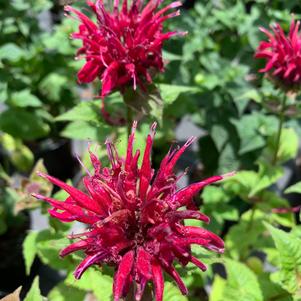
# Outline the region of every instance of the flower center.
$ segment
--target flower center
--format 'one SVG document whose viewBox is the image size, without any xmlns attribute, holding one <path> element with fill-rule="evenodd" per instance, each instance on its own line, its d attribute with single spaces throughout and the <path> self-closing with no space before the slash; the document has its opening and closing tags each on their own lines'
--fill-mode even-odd
<svg viewBox="0 0 301 301">
<path fill-rule="evenodd" d="M 147 233 L 146 232 L 146 228 L 141 225 L 140 216 L 140 212 L 139 210 L 135 212 L 135 218 L 129 219 L 128 227 L 127 228 L 125 232 L 126 238 L 129 240 L 133 241 L 133 242 L 136 246 L 140 246 L 144 244 L 146 240 Z"/>
</svg>

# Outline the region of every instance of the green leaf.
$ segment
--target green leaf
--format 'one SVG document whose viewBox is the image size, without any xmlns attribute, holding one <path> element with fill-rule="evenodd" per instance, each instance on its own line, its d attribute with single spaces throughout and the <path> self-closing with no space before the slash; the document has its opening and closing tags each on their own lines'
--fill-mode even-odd
<svg viewBox="0 0 301 301">
<path fill-rule="evenodd" d="M 243 264 L 230 259 L 226 259 L 225 262 L 226 270 L 227 274 L 227 278 L 225 282 L 218 280 L 218 283 L 213 286 L 214 291 L 212 291 L 214 298 L 213 300 L 211 297 L 210 301 L 263 301 L 262 293 L 257 279 L 255 274 L 248 267 Z"/>
<path fill-rule="evenodd" d="M 228 197 L 224 190 L 220 187 L 210 186 L 206 186 L 203 191 L 202 193 L 202 197 L 204 201 L 205 204 L 217 204 L 221 202 L 227 202 L 229 198 Z"/>
<path fill-rule="evenodd" d="M 217 274 L 216 274 L 214 278 L 214 279 L 211 292 L 209 296 L 209 301 L 218 301 L 223 300 L 223 293 L 225 288 L 226 282 L 226 280 L 221 277 Z"/>
<path fill-rule="evenodd" d="M 2 59 L 6 59 L 13 62 L 17 61 L 25 55 L 25 51 L 15 44 L 11 43 L 8 43 L 0 47 L 0 60 Z"/>
<path fill-rule="evenodd" d="M 259 116 L 254 114 L 252 115 L 246 115 L 241 118 L 242 119 L 236 120 L 231 120 L 231 121 L 235 126 L 238 132 L 240 139 L 240 147 L 239 154 L 242 155 L 248 152 L 261 148 L 265 145 L 265 141 L 258 131 L 258 129 L 260 125 L 260 121 L 258 117 Z"/>
<path fill-rule="evenodd" d="M 30 270 L 33 263 L 35 257 L 37 253 L 36 244 L 36 240 L 38 233 L 39 232 L 31 231 L 26 237 L 23 243 L 23 255 L 25 263 L 26 273 L 28 275 L 30 274 Z"/>
<path fill-rule="evenodd" d="M 237 208 L 233 206 L 228 203 L 230 201 L 231 197 L 220 187 L 211 186 L 207 186 L 203 191 L 201 198 L 203 199 L 203 203 L 202 210 L 206 215 L 210 216 L 211 220 L 210 225 L 209 223 L 208 228 L 215 233 L 220 233 L 223 223 L 224 225 L 225 220 L 236 221 L 239 219 L 239 213 Z"/>
<path fill-rule="evenodd" d="M 295 157 L 297 153 L 299 142 L 298 136 L 295 131 L 295 130 L 291 128 L 289 129 L 283 129 L 281 134 L 279 151 L 278 152 L 277 156 L 279 159 L 279 161 L 284 162 Z"/>
<path fill-rule="evenodd" d="M 48 300 L 53 301 L 70 301 L 68 300 L 77 301 L 81 301 L 85 299 L 86 292 L 84 291 L 68 285 L 68 286 L 62 282 L 56 286 L 49 292 L 48 296 Z"/>
<path fill-rule="evenodd" d="M 241 195 L 245 195 L 249 198 L 250 193 L 257 185 L 257 184 L 260 180 L 258 173 L 257 173 L 253 171 L 239 171 L 232 177 L 231 177 L 225 185 L 228 187 L 234 186 L 233 185 L 236 181 L 240 186 L 240 187 L 236 189 L 239 190 L 239 194 Z"/>
<path fill-rule="evenodd" d="M 182 295 L 178 288 L 176 286 L 169 282 L 165 282 L 164 290 L 163 301 L 188 301 L 188 299 L 187 297 Z"/>
<path fill-rule="evenodd" d="M 258 103 L 260 103 L 262 101 L 262 97 L 258 90 L 254 89 L 250 89 L 244 93 L 239 97 L 238 98 L 239 101 L 245 99 L 251 99 Z"/>
<path fill-rule="evenodd" d="M 270 215 L 270 222 L 274 222 L 285 227 L 289 227 L 290 228 L 294 226 L 295 224 L 295 220 L 293 212 L 289 212 L 285 213 L 278 214 L 276 213 L 272 213 L 273 209 L 278 208 L 290 208 L 290 204 L 289 203 L 286 199 L 279 197 L 276 193 L 272 191 L 265 190 L 261 193 L 260 197 L 260 201 L 257 205 L 257 208 Z"/>
<path fill-rule="evenodd" d="M 88 291 L 92 291 L 99 300 L 104 301 L 111 301 L 112 295 L 112 291 L 113 279 L 111 276 L 102 274 L 98 267 L 97 271 L 91 266 L 83 275 L 80 280 L 75 280 L 74 276 L 72 273 L 68 275 L 64 283 L 69 286 L 69 285 L 78 289 Z"/>
<path fill-rule="evenodd" d="M 46 229 L 38 232 L 36 239 L 36 243 L 37 253 L 39 257 L 43 263 L 48 265 L 55 269 L 70 269 L 70 264 L 74 262 L 73 257 L 69 256 L 63 259 L 59 258 L 59 251 L 70 244 L 70 240 L 67 239 L 63 234 L 59 233 Z"/>
<path fill-rule="evenodd" d="M 63 88 L 67 87 L 68 79 L 64 76 L 57 73 L 50 73 L 43 79 L 39 85 L 39 89 L 43 95 L 44 95 L 55 101 L 59 101 L 60 100 L 61 92 Z"/>
<path fill-rule="evenodd" d="M 39 107 L 43 104 L 41 102 L 35 95 L 31 94 L 30 90 L 28 89 L 26 89 L 21 91 L 13 93 L 12 94 L 10 100 L 9 98 L 9 102 L 12 106 L 21 107 Z"/>
<path fill-rule="evenodd" d="M 219 152 L 222 152 L 225 147 L 225 146 L 229 140 L 229 135 L 226 129 L 222 125 L 214 124 L 212 127 L 211 131 L 211 135 L 214 141 Z"/>
<path fill-rule="evenodd" d="M 28 171 L 31 167 L 33 163 L 34 159 L 33 153 L 31 151 L 27 146 L 23 144 L 21 140 L 17 139 L 10 135 L 5 133 L 3 133 L 0 137 L 0 142 L 7 153 L 10 160 L 13 164 L 19 170 L 24 172 Z"/>
<path fill-rule="evenodd" d="M 164 105 L 169 105 L 173 103 L 180 95 L 182 93 L 196 93 L 200 90 L 195 87 L 189 86 L 170 85 L 168 84 L 160 84 L 158 85 L 161 96 L 163 100 Z"/>
<path fill-rule="evenodd" d="M 110 127 L 104 124 L 99 124 L 101 123 L 95 124 L 94 122 L 74 121 L 67 125 L 63 131 L 61 133 L 62 136 L 68 138 L 72 139 L 85 140 L 89 140 L 101 142 L 101 143 L 105 141 L 106 137 L 110 135 L 111 133 Z"/>
<path fill-rule="evenodd" d="M 24 0 L 13 0 L 11 4 L 14 9 L 22 11 L 22 10 L 26 10 L 30 8 L 30 4 L 25 2 Z"/>
<path fill-rule="evenodd" d="M 298 182 L 292 185 L 285 190 L 284 193 L 288 194 L 291 193 L 297 193 L 301 194 L 301 181 L 299 182 Z"/>
<path fill-rule="evenodd" d="M 48 34 L 43 35 L 42 40 L 43 43 L 47 49 L 50 49 L 64 55 L 65 56 L 69 55 L 73 56 L 76 48 L 71 45 L 70 40 L 66 39 L 66 37 L 70 35 L 73 32 L 77 30 L 77 28 L 76 24 L 73 20 L 68 18 L 64 18 L 60 23 L 61 24 L 54 27 L 54 31 Z M 77 60 L 76 63 L 80 63 Z"/>
<path fill-rule="evenodd" d="M 37 275 L 34 280 L 32 285 L 29 291 L 24 300 L 25 301 L 43 301 L 43 298 L 40 291 L 39 284 L 39 278 Z"/>
<path fill-rule="evenodd" d="M 259 192 L 277 182 L 277 180 L 281 178 L 283 174 L 283 170 L 281 167 L 277 167 L 263 164 L 259 162 L 258 181 L 255 187 L 251 190 L 249 196 L 251 196 L 251 197 L 255 195 Z"/>
<path fill-rule="evenodd" d="M 6 100 L 8 96 L 8 87 L 7 83 L 4 83 L 0 81 L 0 103 L 6 101 Z"/>
<path fill-rule="evenodd" d="M 170 62 L 171 61 L 180 61 L 182 57 L 179 55 L 169 52 L 165 50 L 163 50 L 163 58 L 166 60 Z"/>
<path fill-rule="evenodd" d="M 273 282 L 270 278 L 271 278 L 269 273 L 263 273 L 258 276 L 258 280 L 260 284 L 262 292 L 263 292 L 264 300 L 289 301 L 293 301 L 292 297 L 287 291 L 283 290 L 279 284 Z"/>
<path fill-rule="evenodd" d="M 251 197 L 253 197 L 276 182 L 283 174 L 283 170 L 281 167 L 277 167 L 266 165 L 262 163 L 259 163 L 259 168 L 258 172 L 252 171 L 239 171 L 225 183 L 225 188 L 230 189 L 235 188 L 237 193 L 243 198 L 247 200 Z"/>
<path fill-rule="evenodd" d="M 301 249 L 300 247 L 301 243 L 301 239 L 296 234 L 292 233 L 287 233 L 272 226 L 266 223 L 265 224 L 266 228 L 269 230 L 275 243 L 276 248 L 279 253 L 280 257 L 280 270 L 279 277 L 280 285 L 286 290 L 297 297 L 301 299 Z"/>
<path fill-rule="evenodd" d="M 232 258 L 244 258 L 248 257 L 252 247 L 254 247 L 258 243 L 261 236 L 264 230 L 263 222 L 265 215 L 264 213 L 258 210 L 253 211 L 249 210 L 243 214 L 238 224 L 232 226 L 226 236 L 225 243 L 225 248 L 226 252 L 230 254 Z M 247 239 L 242 239 L 246 234 L 248 232 Z M 264 242 L 269 243 L 266 239 Z"/>
<path fill-rule="evenodd" d="M 199 82 L 201 87 L 203 87 L 209 90 L 212 90 L 221 84 L 221 80 L 220 80 L 219 76 L 210 73 L 205 75 L 206 80 L 202 81 L 204 82 Z"/>
<path fill-rule="evenodd" d="M 44 123 L 40 117 L 35 114 L 27 112 L 22 110 L 12 109 L 8 109 L 0 114 L 0 129 L 5 132 L 6 132 L 16 138 L 20 138 L 26 140 L 31 140 L 43 137 L 47 135 L 50 130 L 48 124 Z"/>
<path fill-rule="evenodd" d="M 279 164 L 287 161 L 293 158 L 297 155 L 298 145 L 298 136 L 293 128 L 283 128 L 281 134 L 280 141 L 278 150 L 277 155 L 277 163 Z M 273 134 L 275 135 L 270 136 L 267 142 L 267 147 L 263 153 L 263 157 L 266 161 L 270 162 L 273 157 L 276 150 L 277 133 Z"/>
<path fill-rule="evenodd" d="M 33 0 L 33 5 L 31 7 L 34 11 L 38 12 L 48 10 L 53 6 L 53 2 L 48 0 L 35 0 L 34 2 Z"/>
<path fill-rule="evenodd" d="M 264 269 L 263 263 L 261 259 L 260 259 L 256 256 L 250 256 L 245 262 L 248 267 L 256 274 L 259 275 L 263 273 Z"/>
<path fill-rule="evenodd" d="M 80 103 L 65 113 L 55 118 L 56 121 L 78 121 L 97 122 L 95 123 L 101 122 L 100 107 L 100 102 L 101 101 L 98 100 L 94 101 L 84 101 Z"/>
</svg>

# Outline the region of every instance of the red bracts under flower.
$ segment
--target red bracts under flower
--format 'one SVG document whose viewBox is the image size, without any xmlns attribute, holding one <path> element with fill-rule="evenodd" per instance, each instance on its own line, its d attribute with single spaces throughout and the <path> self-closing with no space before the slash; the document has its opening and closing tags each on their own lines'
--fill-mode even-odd
<svg viewBox="0 0 301 301">
<path fill-rule="evenodd" d="M 133 0 L 131 5 L 128 7 L 127 0 L 123 0 L 121 7 L 119 7 L 119 0 L 114 0 L 114 4 L 113 13 L 106 9 L 102 0 L 98 0 L 94 3 L 88 0 L 87 2 L 97 19 L 97 23 L 95 23 L 85 15 L 70 6 L 66 6 L 65 10 L 74 14 L 81 23 L 79 27 L 79 32 L 71 34 L 72 38 L 82 40 L 83 46 L 78 50 L 77 55 L 82 56 L 86 59 L 86 63 L 78 73 L 78 81 L 81 83 L 90 83 L 98 77 L 102 80 L 102 86 L 101 97 L 105 96 L 115 89 L 123 90 L 126 86 L 132 84 L 135 90 L 137 85 L 144 87 L 147 82 L 151 83 L 152 81 L 150 70 L 163 71 L 164 67 L 162 57 L 162 43 L 178 32 L 170 32 L 164 33 L 162 26 L 164 21 L 172 17 L 179 15 L 179 11 L 172 12 L 168 14 L 164 14 L 171 9 L 181 6 L 181 2 L 177 1 L 172 3 L 158 11 L 157 10 L 162 0 L 151 0 L 143 7 L 143 0 Z"/>
<path fill-rule="evenodd" d="M 297 85 L 300 85 L 301 81 L 301 39 L 299 33 L 300 22 L 295 22 L 293 18 L 290 26 L 290 30 L 287 37 L 279 24 L 276 24 L 274 28 L 272 28 L 273 34 L 264 28 L 259 29 L 266 34 L 270 41 L 262 41 L 259 46 L 255 54 L 255 58 L 264 58 L 267 62 L 265 68 L 258 70 L 263 73 L 267 72 L 283 86 L 290 89 Z"/>
<path fill-rule="evenodd" d="M 74 275 L 78 280 L 86 269 L 93 264 L 107 264 L 116 266 L 113 291 L 115 301 L 127 295 L 131 283 L 135 281 L 135 300 L 140 300 L 147 282 L 152 281 L 154 285 L 155 296 L 157 301 L 162 300 L 164 286 L 163 271 L 169 274 L 175 281 L 183 294 L 187 294 L 187 289 L 173 265 L 175 260 L 185 267 L 190 261 L 202 270 L 206 270 L 206 266 L 191 254 L 191 245 L 195 244 L 216 252 L 222 253 L 224 249 L 224 244 L 221 238 L 204 228 L 184 225 L 183 220 L 188 219 L 194 219 L 209 223 L 209 218 L 197 210 L 193 205 L 192 198 L 207 185 L 223 179 L 225 176 L 214 176 L 178 190 L 176 185 L 179 177 L 174 174 L 173 169 L 178 160 L 189 145 L 193 142 L 194 138 L 189 139 L 181 148 L 170 150 L 163 159 L 159 168 L 156 173 L 151 166 L 151 151 L 155 133 L 156 123 L 151 128 L 150 134 L 147 136 L 145 149 L 140 168 L 137 163 L 140 155 L 140 149 L 133 153 L 136 123 L 134 123 L 129 139 L 125 158 L 121 158 L 113 144 L 107 141 L 106 145 L 111 167 L 102 167 L 100 162 L 94 154 L 90 152 L 91 161 L 95 170 L 94 175 L 89 174 L 82 180 L 89 194 L 87 194 L 48 175 L 39 173 L 43 177 L 67 192 L 70 196 L 64 201 L 58 201 L 54 199 L 39 195 L 34 196 L 49 203 L 52 207 L 49 211 L 50 215 L 64 222 L 78 221 L 87 224 L 88 228 L 86 232 L 70 236 L 79 239 L 61 251 L 60 255 L 65 256 L 80 249 L 87 255 L 76 269 Z"/>
</svg>

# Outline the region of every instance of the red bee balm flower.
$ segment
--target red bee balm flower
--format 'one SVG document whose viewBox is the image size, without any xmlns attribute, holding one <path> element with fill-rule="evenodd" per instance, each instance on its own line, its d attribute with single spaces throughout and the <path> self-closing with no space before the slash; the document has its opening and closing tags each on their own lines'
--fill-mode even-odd
<svg viewBox="0 0 301 301">
<path fill-rule="evenodd" d="M 274 28 L 272 28 L 273 34 L 264 28 L 259 29 L 266 34 L 270 41 L 262 41 L 259 46 L 255 54 L 255 58 L 263 58 L 267 60 L 266 67 L 258 71 L 265 73 L 267 72 L 281 85 L 289 89 L 301 84 L 301 39 L 299 33 L 300 22 L 295 23 L 292 19 L 288 36 L 287 37 L 279 24 L 276 24 Z"/>
<path fill-rule="evenodd" d="M 168 10 L 181 6 L 181 2 L 177 1 L 172 3 L 160 10 L 156 11 L 162 0 L 151 0 L 143 7 L 143 0 L 133 0 L 131 6 L 128 8 L 127 0 L 124 0 L 119 10 L 119 0 L 114 0 L 114 7 L 113 12 L 107 11 L 102 0 L 98 0 L 94 3 L 89 0 L 87 3 L 95 14 L 97 19 L 97 24 L 79 11 L 70 6 L 66 6 L 65 10 L 74 14 L 80 21 L 79 32 L 71 34 L 71 38 L 83 40 L 83 47 L 78 50 L 77 55 L 84 55 L 86 63 L 78 73 L 78 81 L 81 83 L 90 83 L 98 77 L 102 80 L 102 89 L 101 96 L 103 97 L 110 93 L 113 89 L 122 89 L 132 83 L 135 90 L 137 84 L 144 88 L 144 82 L 152 82 L 150 73 L 150 69 L 157 70 L 162 72 L 164 68 L 162 57 L 162 43 L 178 32 L 171 32 L 163 33 L 162 25 L 164 21 L 172 17 L 179 15 L 179 11 L 177 11 L 164 15 Z"/>
<path fill-rule="evenodd" d="M 69 196 L 64 202 L 36 194 L 34 196 L 49 203 L 53 208 L 49 210 L 50 215 L 64 222 L 78 221 L 88 225 L 88 231 L 72 236 L 78 240 L 61 251 L 59 255 L 64 256 L 79 250 L 83 250 L 86 256 L 73 273 L 78 280 L 86 269 L 93 264 L 108 264 L 118 267 L 114 279 L 113 292 L 115 301 L 127 295 L 131 283 L 135 280 L 135 300 L 140 300 L 147 282 L 152 281 L 154 286 L 156 301 L 162 301 L 164 285 L 163 271 L 169 274 L 175 281 L 183 294 L 187 294 L 187 289 L 173 265 L 175 259 L 184 266 L 191 262 L 202 270 L 206 271 L 206 266 L 191 254 L 191 245 L 196 244 L 213 251 L 221 253 L 224 251 L 224 243 L 218 236 L 200 227 L 183 225 L 183 219 L 195 219 L 208 223 L 209 218 L 197 210 L 193 204 L 192 199 L 202 188 L 211 183 L 222 180 L 225 176 L 214 176 L 178 190 L 176 185 L 178 178 L 173 171 L 174 166 L 187 147 L 193 142 L 194 138 L 189 139 L 181 148 L 170 150 L 163 159 L 157 173 L 151 167 L 151 151 L 155 133 L 156 123 L 151 128 L 151 133 L 147 136 L 145 149 L 140 169 L 138 165 L 140 150 L 133 153 L 136 123 L 134 123 L 129 139 L 125 158 L 120 158 L 112 142 L 106 142 L 107 151 L 111 166 L 102 168 L 101 164 L 95 155 L 90 152 L 91 161 L 95 170 L 94 175 L 88 174 L 83 180 L 89 195 L 46 174 L 40 175 L 67 192 Z"/>
</svg>

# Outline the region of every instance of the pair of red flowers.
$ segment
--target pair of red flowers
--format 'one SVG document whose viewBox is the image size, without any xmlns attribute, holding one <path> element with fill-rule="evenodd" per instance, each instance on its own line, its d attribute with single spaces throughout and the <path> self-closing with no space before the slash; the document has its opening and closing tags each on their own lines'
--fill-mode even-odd
<svg viewBox="0 0 301 301">
<path fill-rule="evenodd" d="M 187 294 L 187 288 L 173 265 L 176 260 L 184 267 L 190 262 L 204 271 L 207 267 L 191 254 L 191 245 L 196 244 L 213 251 L 222 253 L 225 245 L 220 237 L 200 227 L 184 226 L 184 219 L 195 219 L 208 223 L 209 219 L 194 206 L 192 199 L 206 185 L 222 180 L 225 176 L 215 176 L 179 190 L 177 188 L 178 177 L 174 174 L 173 168 L 187 147 L 194 141 L 192 137 L 181 148 L 168 151 L 156 173 L 151 166 L 151 151 L 155 133 L 155 124 L 151 127 L 151 131 L 147 138 L 141 166 L 137 166 L 141 150 L 133 152 L 136 124 L 135 122 L 128 143 L 126 157 L 121 159 L 113 143 L 106 142 L 107 152 L 112 167 L 103 167 L 95 155 L 90 151 L 91 161 L 95 170 L 93 175 L 89 174 L 83 179 L 87 194 L 48 175 L 39 174 L 67 192 L 70 196 L 63 202 L 39 195 L 34 195 L 39 199 L 46 200 L 52 207 L 49 213 L 63 222 L 79 221 L 88 225 L 87 231 L 73 236 L 79 239 L 61 251 L 61 256 L 65 256 L 73 252 L 82 250 L 86 256 L 76 269 L 74 275 L 78 280 L 86 269 L 92 265 L 108 264 L 116 267 L 113 291 L 115 301 L 127 295 L 133 281 L 136 301 L 141 299 L 146 285 L 149 281 L 153 282 L 156 301 L 162 301 L 164 286 L 163 271 L 169 274 L 175 281 L 183 294 Z M 181 5 L 178 1 L 174 2 L 157 12 L 161 0 L 151 0 L 143 7 L 143 0 L 133 0 L 129 8 L 126 0 L 121 5 L 115 0 L 113 12 L 106 10 L 102 1 L 98 0 L 94 3 L 87 2 L 97 18 L 97 24 L 79 11 L 69 6 L 65 10 L 72 13 L 80 20 L 79 32 L 71 34 L 73 38 L 82 39 L 83 45 L 78 51 L 78 56 L 84 56 L 86 63 L 78 74 L 78 82 L 89 83 L 100 77 L 102 84 L 101 96 L 104 97 L 115 89 L 122 91 L 131 84 L 144 89 L 146 84 L 152 81 L 151 77 L 152 71 L 162 71 L 164 67 L 162 56 L 162 43 L 177 32 L 163 33 L 162 25 L 165 20 L 179 14 L 178 11 L 166 14 L 166 12 Z M 278 24 L 274 30 L 274 35 L 262 29 L 269 36 L 269 42 L 261 42 L 255 57 L 266 58 L 268 62 L 262 72 L 269 72 L 290 86 L 301 82 L 300 54 L 301 42 L 298 35 L 299 24 L 293 22 L 288 39 Z"/>
<path fill-rule="evenodd" d="M 151 126 L 151 131 L 146 140 L 141 166 L 137 165 L 141 150 L 133 152 L 136 124 L 134 121 L 125 158 L 119 156 L 114 144 L 106 142 L 107 151 L 111 167 L 103 167 L 96 156 L 90 151 L 91 161 L 95 171 L 83 178 L 86 193 L 45 174 L 40 175 L 67 192 L 70 196 L 63 202 L 40 195 L 33 196 L 49 203 L 53 208 L 48 210 L 51 216 L 63 222 L 79 221 L 87 225 L 87 231 L 73 236 L 78 240 L 61 251 L 60 255 L 65 256 L 80 249 L 86 256 L 76 269 L 74 275 L 78 280 L 87 268 L 93 265 L 109 264 L 116 267 L 113 290 L 115 301 L 127 295 L 133 282 L 136 300 L 140 300 L 148 282 L 153 282 L 156 301 L 162 301 L 164 285 L 163 271 L 169 274 L 175 281 L 183 294 L 188 294 L 187 289 L 180 276 L 174 267 L 175 260 L 185 267 L 190 262 L 204 271 L 207 266 L 192 255 L 191 245 L 196 244 L 213 251 L 223 253 L 224 245 L 222 239 L 204 228 L 184 225 L 184 219 L 194 219 L 209 223 L 209 218 L 197 210 L 192 199 L 204 186 L 223 179 L 223 175 L 212 177 L 179 190 L 177 188 L 177 177 L 173 170 L 175 165 L 185 150 L 195 139 L 189 139 L 180 149 L 171 149 L 162 161 L 156 173 L 151 166 L 151 154 L 156 125 Z M 152 81 L 151 74 L 155 71 L 163 71 L 162 46 L 163 41 L 178 33 L 174 32 L 163 33 L 162 23 L 167 19 L 179 14 L 178 11 L 165 14 L 170 10 L 182 4 L 178 1 L 156 11 L 162 0 L 151 0 L 143 7 L 143 0 L 133 0 L 129 8 L 126 0 L 121 5 L 115 0 L 113 12 L 107 12 L 102 1 L 98 0 L 94 3 L 87 2 L 97 18 L 97 24 L 79 11 L 69 6 L 65 10 L 74 14 L 80 21 L 79 32 L 71 34 L 73 38 L 82 39 L 83 45 L 78 51 L 77 56 L 84 56 L 86 63 L 77 75 L 80 83 L 92 82 L 98 77 L 102 82 L 101 96 L 104 97 L 115 89 L 122 91 L 131 84 L 145 90 L 146 85 Z"/>
</svg>

